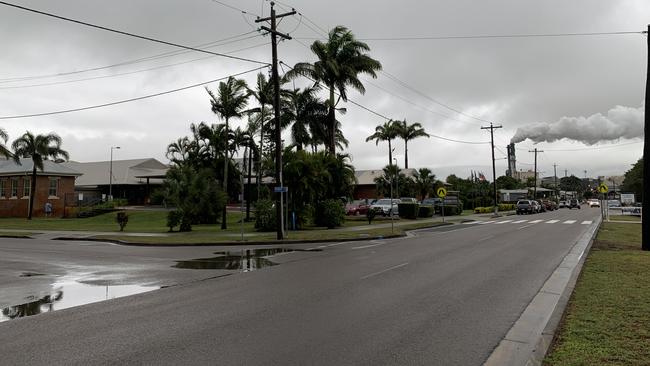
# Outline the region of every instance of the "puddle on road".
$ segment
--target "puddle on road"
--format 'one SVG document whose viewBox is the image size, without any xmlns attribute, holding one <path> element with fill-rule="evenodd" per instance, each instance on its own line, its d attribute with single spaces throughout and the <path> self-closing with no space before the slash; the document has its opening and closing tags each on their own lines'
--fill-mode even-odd
<svg viewBox="0 0 650 366">
<path fill-rule="evenodd" d="M 6 321 L 22 317 L 31 316 L 86 304 L 127 296 L 150 291 L 160 288 L 156 286 L 126 285 L 103 286 L 80 283 L 75 281 L 70 282 L 61 282 L 53 284 L 51 293 L 29 302 L 23 304 L 7 307 L 3 309 L 0 315 L 0 322 Z"/>
<path fill-rule="evenodd" d="M 281 248 L 265 248 L 260 249 L 224 252 L 214 252 L 218 256 L 207 258 L 201 258 L 189 260 L 178 261 L 173 267 L 177 268 L 192 269 L 213 269 L 236 270 L 243 272 L 247 272 L 267 267 L 278 265 L 265 257 L 285 253 L 300 251 L 321 251 L 319 250 L 291 249 Z"/>
</svg>

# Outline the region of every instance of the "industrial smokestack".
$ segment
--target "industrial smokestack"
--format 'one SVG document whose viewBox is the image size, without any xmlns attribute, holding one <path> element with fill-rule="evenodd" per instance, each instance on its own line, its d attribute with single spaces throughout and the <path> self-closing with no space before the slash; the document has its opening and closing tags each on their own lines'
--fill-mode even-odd
<svg viewBox="0 0 650 366">
<path fill-rule="evenodd" d="M 508 171 L 507 169 L 506 174 L 506 175 L 510 177 L 515 177 L 516 171 L 516 162 L 515 145 L 516 144 L 512 143 L 507 146 Z"/>
<path fill-rule="evenodd" d="M 518 143 L 530 138 L 534 143 L 545 142 L 552 142 L 562 139 L 570 139 L 590 145 L 605 141 L 612 141 L 624 138 L 629 139 L 644 136 L 643 120 L 644 116 L 643 107 L 636 108 L 617 106 L 608 111 L 606 116 L 599 113 L 586 117 L 563 117 L 554 123 L 535 123 L 524 127 L 518 128 L 510 143 Z"/>
</svg>

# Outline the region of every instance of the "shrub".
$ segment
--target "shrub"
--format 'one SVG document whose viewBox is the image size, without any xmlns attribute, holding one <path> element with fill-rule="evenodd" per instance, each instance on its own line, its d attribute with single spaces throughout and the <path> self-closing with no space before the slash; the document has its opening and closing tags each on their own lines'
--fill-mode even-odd
<svg viewBox="0 0 650 366">
<path fill-rule="evenodd" d="M 255 207 L 255 228 L 259 231 L 276 231 L 276 211 L 274 206 L 273 201 L 266 199 L 261 199 L 256 202 Z"/>
<path fill-rule="evenodd" d="M 423 206 L 420 206 L 419 208 L 418 217 L 423 218 L 429 218 L 433 216 L 433 206 L 427 205 Z"/>
<path fill-rule="evenodd" d="M 504 211 L 515 210 L 515 204 L 499 204 L 498 207 L 499 211 Z"/>
<path fill-rule="evenodd" d="M 182 217 L 182 212 L 179 210 L 172 210 L 174 211 L 169 211 L 167 215 L 167 225 L 169 228 L 169 232 L 173 232 L 174 227 L 180 225 Z"/>
<path fill-rule="evenodd" d="M 128 222 L 128 214 L 125 212 L 118 212 L 116 218 L 116 220 L 120 227 L 120 231 L 123 231 Z"/>
<path fill-rule="evenodd" d="M 305 204 L 295 210 L 296 218 L 296 228 L 301 229 L 307 226 L 314 225 L 314 219 L 315 211 L 313 206 L 309 204 Z"/>
<path fill-rule="evenodd" d="M 444 214 L 445 216 L 449 216 L 460 215 L 461 211 L 462 213 L 462 208 L 459 206 L 451 206 L 447 205 L 445 206 L 444 207 Z"/>
<path fill-rule="evenodd" d="M 330 229 L 335 228 L 333 227 L 341 226 L 345 219 L 345 210 L 341 201 L 337 199 L 329 199 L 320 202 L 315 217 L 316 225 L 320 226 L 324 226 Z"/>
<path fill-rule="evenodd" d="M 416 219 L 418 216 L 419 208 L 419 204 L 415 203 L 399 203 L 398 206 L 398 212 L 400 217 L 410 219 Z"/>
</svg>

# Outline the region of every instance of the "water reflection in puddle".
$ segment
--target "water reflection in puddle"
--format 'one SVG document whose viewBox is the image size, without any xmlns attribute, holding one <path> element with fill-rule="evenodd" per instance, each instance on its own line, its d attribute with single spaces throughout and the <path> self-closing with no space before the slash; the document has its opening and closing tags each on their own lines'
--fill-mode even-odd
<svg viewBox="0 0 650 366">
<path fill-rule="evenodd" d="M 225 252 L 214 252 L 218 256 L 207 258 L 201 258 L 181 261 L 177 261 L 176 268 L 195 269 L 213 269 L 236 270 L 246 272 L 271 266 L 278 265 L 266 258 L 273 255 L 298 251 L 317 251 L 315 250 L 289 249 L 283 248 L 265 248 L 259 249 L 237 251 Z"/>
<path fill-rule="evenodd" d="M 160 288 L 155 286 L 125 285 L 105 286 L 85 284 L 73 281 L 69 282 L 60 282 L 52 285 L 53 289 L 51 293 L 29 302 L 23 304 L 7 307 L 3 309 L 0 315 L 0 322 L 14 319 L 68 308 L 81 305 L 122 297 L 154 290 Z"/>
</svg>

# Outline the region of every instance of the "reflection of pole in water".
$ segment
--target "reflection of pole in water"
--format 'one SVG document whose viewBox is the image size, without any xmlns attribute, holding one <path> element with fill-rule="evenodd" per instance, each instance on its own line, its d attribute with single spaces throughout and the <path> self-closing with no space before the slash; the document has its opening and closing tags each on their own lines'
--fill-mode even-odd
<svg viewBox="0 0 650 366">
<path fill-rule="evenodd" d="M 108 300 L 108 295 L 109 297 L 108 292 L 108 285 L 106 285 L 106 288 L 105 299 Z"/>
<path fill-rule="evenodd" d="M 250 250 L 247 250 L 246 253 L 246 258 L 247 266 L 250 270 L 251 267 L 250 256 Z"/>
</svg>

